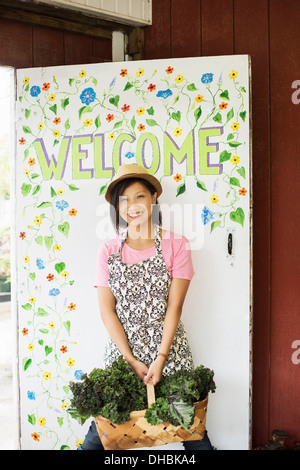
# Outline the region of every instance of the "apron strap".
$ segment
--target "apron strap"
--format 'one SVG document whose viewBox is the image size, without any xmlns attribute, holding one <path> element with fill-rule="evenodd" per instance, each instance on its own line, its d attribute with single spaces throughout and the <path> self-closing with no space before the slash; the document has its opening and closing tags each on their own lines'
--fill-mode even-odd
<svg viewBox="0 0 300 470">
<path fill-rule="evenodd" d="M 155 246 L 156 250 L 156 254 L 162 254 L 161 243 L 161 239 L 159 226 L 155 224 L 154 227 Z M 128 227 L 127 227 L 122 237 L 122 238 L 117 255 L 120 261 L 121 259 L 121 251 L 124 244 L 126 240 L 128 231 Z"/>
</svg>

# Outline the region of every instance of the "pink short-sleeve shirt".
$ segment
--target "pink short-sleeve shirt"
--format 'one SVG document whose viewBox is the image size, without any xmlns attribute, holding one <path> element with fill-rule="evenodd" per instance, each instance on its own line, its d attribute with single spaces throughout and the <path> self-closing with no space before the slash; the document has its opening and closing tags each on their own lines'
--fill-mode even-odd
<svg viewBox="0 0 300 470">
<path fill-rule="evenodd" d="M 194 272 L 189 241 L 184 236 L 176 234 L 167 230 L 161 241 L 162 253 L 172 278 L 178 278 L 190 280 L 194 277 Z M 99 248 L 97 253 L 96 272 L 95 276 L 94 287 L 103 286 L 108 287 L 109 270 L 107 261 L 109 256 L 114 253 L 117 253 L 121 242 L 121 235 L 106 242 Z M 149 258 L 155 256 L 156 250 L 155 246 L 144 250 L 137 250 L 129 246 L 125 241 L 121 253 L 122 261 L 128 264 L 134 264 Z"/>
</svg>

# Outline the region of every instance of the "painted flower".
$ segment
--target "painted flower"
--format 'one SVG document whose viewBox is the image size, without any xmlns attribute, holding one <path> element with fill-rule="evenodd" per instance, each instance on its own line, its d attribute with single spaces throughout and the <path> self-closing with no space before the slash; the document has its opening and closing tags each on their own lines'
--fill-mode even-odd
<svg viewBox="0 0 300 470">
<path fill-rule="evenodd" d="M 169 74 L 173 73 L 174 68 L 170 66 L 166 69 L 166 73 Z"/>
<path fill-rule="evenodd" d="M 67 363 L 67 365 L 71 367 L 72 366 L 74 366 L 75 362 L 76 361 L 71 358 L 70 358 L 66 361 Z"/>
<path fill-rule="evenodd" d="M 202 102 L 204 97 L 202 97 L 204 96 L 199 94 L 195 97 L 195 101 L 198 102 Z"/>
<path fill-rule="evenodd" d="M 45 372 L 43 375 L 44 380 L 50 380 L 51 378 L 51 372 Z"/>
<path fill-rule="evenodd" d="M 40 438 L 40 434 L 38 434 L 35 432 L 31 434 L 31 436 L 34 440 L 39 442 Z"/>
<path fill-rule="evenodd" d="M 62 348 L 61 346 L 60 350 L 62 353 L 66 353 L 67 351 L 67 346 L 62 345 Z"/>
<path fill-rule="evenodd" d="M 31 391 L 27 391 L 27 396 L 29 400 L 34 400 L 36 399 L 35 394 L 35 392 Z"/>
<path fill-rule="evenodd" d="M 39 86 L 35 85 L 30 88 L 30 95 L 33 97 L 37 97 L 41 92 L 41 90 Z"/>
<path fill-rule="evenodd" d="M 51 329 L 55 329 L 55 323 L 54 322 L 50 322 L 49 324 L 49 328 Z"/>
<path fill-rule="evenodd" d="M 222 110 L 227 108 L 228 104 L 229 103 L 221 102 L 223 103 L 219 104 L 219 108 Z"/>
<path fill-rule="evenodd" d="M 68 407 L 69 406 L 69 402 L 67 402 L 63 401 L 61 405 L 61 408 L 64 409 Z"/>
<path fill-rule="evenodd" d="M 211 221 L 214 217 L 214 215 L 212 211 L 206 206 L 205 206 L 202 211 L 201 216 L 202 221 L 204 225 L 205 225 Z"/>
<path fill-rule="evenodd" d="M 240 125 L 239 123 L 234 122 L 232 126 L 231 127 L 234 131 L 238 130 Z"/>
<path fill-rule="evenodd" d="M 69 310 L 72 311 L 70 310 L 75 310 L 76 306 L 77 305 L 71 302 L 68 307 Z"/>
<path fill-rule="evenodd" d="M 230 79 L 232 79 L 237 78 L 238 74 L 238 72 L 234 70 L 233 69 L 229 75 Z"/>
<path fill-rule="evenodd" d="M 181 175 L 177 173 L 174 177 L 174 180 L 177 182 L 181 180 L 182 180 L 182 176 Z"/>
<path fill-rule="evenodd" d="M 58 130 L 56 130 L 53 132 L 53 136 L 55 137 L 59 137 L 60 133 Z"/>
<path fill-rule="evenodd" d="M 111 133 L 108 135 L 108 139 L 110 140 L 114 140 L 116 136 L 115 133 Z"/>
<path fill-rule="evenodd" d="M 28 301 L 32 304 L 35 303 L 36 298 L 34 297 L 30 297 Z"/>
<path fill-rule="evenodd" d="M 39 417 L 38 419 L 38 423 L 41 427 L 42 426 L 46 425 L 46 419 L 44 418 Z"/>
<path fill-rule="evenodd" d="M 154 91 L 156 89 L 156 85 L 151 83 L 147 88 L 150 92 Z"/>
<path fill-rule="evenodd" d="M 230 160 L 230 162 L 234 165 L 238 164 L 240 162 L 240 158 L 239 156 L 235 156 L 234 154 Z"/>
<path fill-rule="evenodd" d="M 54 280 L 54 275 L 50 273 L 49 273 L 47 277 L 47 279 L 49 282 L 53 280 Z"/>
<path fill-rule="evenodd" d="M 75 378 L 78 380 L 82 379 L 81 378 L 84 374 L 82 370 L 76 370 L 74 374 Z"/>
<path fill-rule="evenodd" d="M 121 69 L 121 71 L 120 75 L 123 77 L 125 77 L 127 74 L 127 69 Z"/>
<path fill-rule="evenodd" d="M 70 206 L 69 205 L 67 201 L 61 200 L 62 201 L 57 201 L 56 203 L 56 207 L 62 211 L 66 208 Z"/>
<path fill-rule="evenodd" d="M 178 75 L 175 79 L 176 84 L 177 83 L 181 83 L 183 81 L 184 77 L 182 75 Z"/>
<path fill-rule="evenodd" d="M 93 121 L 92 119 L 86 119 L 83 124 L 84 124 L 85 127 L 87 127 L 91 125 L 92 125 Z"/>
<path fill-rule="evenodd" d="M 24 77 L 23 82 L 24 85 L 27 85 L 29 82 L 29 78 L 28 77 Z"/>
<path fill-rule="evenodd" d="M 61 245 L 56 244 L 53 248 L 55 251 L 61 251 Z"/>
<path fill-rule="evenodd" d="M 113 120 L 114 120 L 114 115 L 112 114 L 108 114 L 106 118 L 107 121 L 109 122 Z"/>
<path fill-rule="evenodd" d="M 30 170 L 26 169 L 23 173 L 25 176 L 29 176 L 30 174 Z"/>
<path fill-rule="evenodd" d="M 141 131 L 145 130 L 145 125 L 141 124 L 140 123 L 137 127 L 138 130 Z"/>
<path fill-rule="evenodd" d="M 46 91 L 49 90 L 50 86 L 50 83 L 44 83 L 43 86 L 42 90 Z"/>
<path fill-rule="evenodd" d="M 75 210 L 74 208 L 70 210 L 69 213 L 70 216 L 76 216 L 77 212 L 77 210 Z"/>
<path fill-rule="evenodd" d="M 70 274 L 66 271 L 64 271 L 61 273 L 62 277 L 64 277 L 66 279 L 69 275 Z"/>
<path fill-rule="evenodd" d="M 177 127 L 174 131 L 175 132 L 173 132 L 176 137 L 181 135 L 182 133 L 182 129 L 181 129 Z"/>
<path fill-rule="evenodd" d="M 23 138 L 19 139 L 19 143 L 20 145 L 24 145 L 26 141 L 27 140 L 22 137 Z"/>
<path fill-rule="evenodd" d="M 44 263 L 44 262 L 41 258 L 37 258 L 36 261 L 37 266 L 39 269 L 43 269 L 45 268 Z"/>
<path fill-rule="evenodd" d="M 28 335 L 28 329 L 24 327 L 22 330 L 23 337 L 24 336 Z"/>
<path fill-rule="evenodd" d="M 120 109 L 124 112 L 125 112 L 129 111 L 130 107 L 130 105 L 124 104 L 124 106 Z"/>
<path fill-rule="evenodd" d="M 82 70 L 79 72 L 79 76 L 82 78 L 86 76 L 86 71 Z"/>
<path fill-rule="evenodd" d="M 95 91 L 90 87 L 83 90 L 80 96 L 80 99 L 82 103 L 88 105 L 93 102 L 95 101 L 96 95 Z"/>
<path fill-rule="evenodd" d="M 144 75 L 144 69 L 140 68 L 139 69 L 136 73 L 137 76 L 139 77 Z"/>
<path fill-rule="evenodd" d="M 56 95 L 52 94 L 49 96 L 49 100 L 51 101 L 55 101 L 56 97 Z"/>
<path fill-rule="evenodd" d="M 219 201 L 218 196 L 214 194 L 213 194 L 211 198 L 210 197 L 212 204 L 218 203 Z"/>
<path fill-rule="evenodd" d="M 38 130 L 42 130 L 43 128 L 43 124 L 44 123 L 40 122 L 37 127 L 38 127 Z"/>
<path fill-rule="evenodd" d="M 57 194 L 59 195 L 63 195 L 65 192 L 66 191 L 61 188 L 57 190 Z"/>
<path fill-rule="evenodd" d="M 146 110 L 142 107 L 141 107 L 137 109 L 136 112 L 138 115 L 143 115 L 145 111 Z"/>
<path fill-rule="evenodd" d="M 26 238 L 26 236 L 25 232 L 20 232 L 19 238 L 23 239 L 22 240 Z"/>
<path fill-rule="evenodd" d="M 81 440 L 77 439 L 76 442 L 75 446 L 76 444 L 76 448 L 78 448 L 80 444 L 83 444 L 83 440 Z"/>
<path fill-rule="evenodd" d="M 54 297 L 60 294 L 60 290 L 56 288 L 54 288 L 49 291 L 49 295 Z"/>
<path fill-rule="evenodd" d="M 244 187 L 241 189 L 239 189 L 239 195 L 241 196 L 245 196 L 247 192 L 247 191 Z"/>
<path fill-rule="evenodd" d="M 36 216 L 34 220 L 34 223 L 37 225 L 41 225 L 42 223 L 42 218 L 40 216 Z"/>
<path fill-rule="evenodd" d="M 55 117 L 55 119 L 53 121 L 54 124 L 56 125 L 60 123 L 61 122 L 61 118 L 57 117 Z"/>
<path fill-rule="evenodd" d="M 35 164 L 35 159 L 34 158 L 30 158 L 28 161 L 28 164 L 31 166 Z"/>
<path fill-rule="evenodd" d="M 155 96 L 160 97 L 161 97 L 165 99 L 166 99 L 170 96 L 172 96 L 173 92 L 169 89 L 165 89 L 167 90 L 162 90 L 158 91 L 157 95 Z"/>
<path fill-rule="evenodd" d="M 30 351 L 34 350 L 34 345 L 30 344 L 28 344 L 28 348 Z"/>
<path fill-rule="evenodd" d="M 203 74 L 201 78 L 201 82 L 204 84 L 210 84 L 213 80 L 213 74 L 211 73 L 206 73 L 204 74 Z"/>
<path fill-rule="evenodd" d="M 30 260 L 29 256 L 27 255 L 23 257 L 25 263 L 28 263 Z"/>
<path fill-rule="evenodd" d="M 126 153 L 125 156 L 125 157 L 130 159 L 134 157 L 135 155 L 135 153 L 134 152 L 130 152 L 130 151 Z"/>
</svg>

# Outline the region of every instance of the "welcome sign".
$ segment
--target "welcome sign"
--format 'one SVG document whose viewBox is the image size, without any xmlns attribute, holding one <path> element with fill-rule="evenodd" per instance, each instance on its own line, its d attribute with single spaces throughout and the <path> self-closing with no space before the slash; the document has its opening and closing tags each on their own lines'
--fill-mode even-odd
<svg viewBox="0 0 300 470">
<path fill-rule="evenodd" d="M 22 447 L 32 449 L 73 449 L 82 439 L 85 432 L 67 413 L 71 398 L 68 384 L 100 364 L 105 332 L 99 316 L 95 290 L 93 286 L 97 248 L 112 235 L 104 194 L 109 183 L 122 163 L 136 163 L 143 166 L 160 180 L 164 190 L 160 200 L 166 216 L 173 210 L 174 222 L 167 218 L 165 225 L 174 226 L 192 241 L 194 269 L 197 273 L 200 253 L 218 252 L 222 233 L 229 227 L 236 231 L 240 245 L 246 250 L 235 273 L 237 283 L 242 282 L 239 269 L 247 272 L 242 288 L 247 294 L 241 303 L 246 310 L 242 327 L 246 338 L 244 386 L 248 391 L 249 337 L 249 204 L 250 182 L 249 149 L 249 56 L 214 57 L 82 65 L 18 70 L 17 113 L 16 192 L 17 266 L 17 300 L 19 335 Z M 209 347 L 201 351 L 197 347 L 198 339 L 193 338 L 197 360 L 216 370 L 218 366 Z M 198 321 L 198 314 L 187 298 L 190 313 L 186 323 Z M 193 281 L 196 291 L 197 278 Z M 208 319 L 207 328 L 212 328 Z M 221 261 L 218 269 L 222 272 Z"/>
</svg>

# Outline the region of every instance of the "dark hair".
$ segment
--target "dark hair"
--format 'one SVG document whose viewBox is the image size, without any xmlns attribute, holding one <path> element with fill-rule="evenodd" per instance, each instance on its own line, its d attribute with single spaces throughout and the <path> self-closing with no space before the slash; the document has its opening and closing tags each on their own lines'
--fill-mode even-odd
<svg viewBox="0 0 300 470">
<path fill-rule="evenodd" d="M 119 234 L 119 227 L 127 227 L 127 222 L 120 216 L 119 211 L 119 198 L 129 186 L 136 182 L 141 183 L 144 187 L 150 191 L 152 196 L 156 191 L 153 185 L 149 182 L 141 178 L 126 178 L 115 185 L 111 192 L 110 201 L 110 215 L 112 223 L 117 233 Z M 155 203 L 157 204 L 153 205 L 151 217 L 154 224 L 161 226 L 162 220 L 162 216 L 157 199 Z"/>
</svg>

